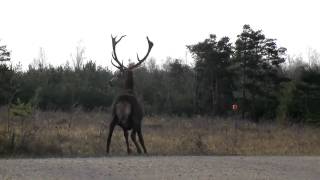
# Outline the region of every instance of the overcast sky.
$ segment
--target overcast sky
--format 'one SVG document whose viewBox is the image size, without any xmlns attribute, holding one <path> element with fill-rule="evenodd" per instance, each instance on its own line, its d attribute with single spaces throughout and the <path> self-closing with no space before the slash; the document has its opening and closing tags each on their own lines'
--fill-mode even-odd
<svg viewBox="0 0 320 180">
<path fill-rule="evenodd" d="M 49 63 L 56 65 L 63 64 L 68 60 L 72 62 L 71 57 L 76 51 L 76 47 L 79 43 L 86 48 L 85 56 L 104 66 L 110 65 L 111 51 L 111 40 L 110 35 L 128 35 L 120 43 L 117 51 L 119 58 L 126 60 L 131 57 L 134 61 L 137 51 L 141 57 L 147 52 L 147 42 L 145 38 L 147 34 L 155 44 L 150 56 L 155 57 L 159 64 L 168 56 L 185 59 L 187 50 L 185 46 L 202 41 L 211 34 L 215 34 L 219 37 L 228 36 L 234 41 L 237 34 L 241 33 L 243 24 L 250 24 L 254 30 L 262 29 L 266 37 L 278 39 L 278 45 L 288 48 L 288 54 L 306 54 L 308 48 L 320 49 L 320 26 L 319 22 L 320 12 L 320 4 L 315 0 L 226 0 L 210 0 L 204 1 L 200 0 L 184 1 L 163 0 L 159 1 L 143 0 L 114 1 L 100 0 L 16 0 L 0 0 L 0 12 L 1 20 L 0 33 L 1 45 L 5 44 L 12 53 L 12 58 L 14 62 L 20 61 L 25 66 L 38 56 L 40 47 L 44 48 Z"/>
</svg>

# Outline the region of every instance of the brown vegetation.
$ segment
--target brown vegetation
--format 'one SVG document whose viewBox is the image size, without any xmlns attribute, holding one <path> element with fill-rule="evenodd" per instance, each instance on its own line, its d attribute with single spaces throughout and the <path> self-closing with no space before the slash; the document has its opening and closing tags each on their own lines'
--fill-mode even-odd
<svg viewBox="0 0 320 180">
<path fill-rule="evenodd" d="M 154 155 L 320 155 L 320 133 L 319 128 L 304 126 L 283 126 L 276 124 L 257 124 L 247 121 L 239 121 L 235 125 L 235 119 L 230 119 L 202 117 L 185 118 L 179 117 L 145 117 L 142 128 L 145 135 L 145 142 L 149 149 L 149 154 Z M 2 157 L 9 156 L 104 156 L 107 136 L 108 125 L 111 119 L 109 114 L 102 111 L 86 112 L 79 110 L 75 110 L 72 112 L 46 112 L 36 111 L 29 117 L 25 118 L 17 117 L 11 118 L 11 131 L 7 132 L 7 114 L 4 108 L 0 111 L 0 152 Z M 116 127 L 112 143 L 111 154 L 116 155 L 122 155 L 126 154 L 125 141 L 123 137 L 123 131 Z M 135 146 L 131 141 L 130 146 Z"/>
</svg>

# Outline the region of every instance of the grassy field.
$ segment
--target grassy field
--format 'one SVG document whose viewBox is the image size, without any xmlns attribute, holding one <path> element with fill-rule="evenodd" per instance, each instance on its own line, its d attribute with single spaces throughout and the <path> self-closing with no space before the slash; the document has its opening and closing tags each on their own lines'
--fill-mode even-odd
<svg viewBox="0 0 320 180">
<path fill-rule="evenodd" d="M 303 126 L 283 126 L 273 123 L 264 123 L 256 124 L 249 121 L 230 119 L 203 117 L 184 118 L 180 117 L 157 116 L 155 117 L 145 117 L 142 128 L 146 144 L 149 154 L 154 155 L 320 155 L 320 129 L 318 128 Z M 84 112 L 80 110 L 75 110 L 72 112 L 43 112 L 37 111 L 27 118 L 15 117 L 10 117 L 10 133 L 7 129 L 7 122 L 8 116 L 4 108 L 0 112 L 0 157 L 6 157 L 11 156 L 15 157 L 68 156 L 104 156 L 110 115 L 102 111 L 88 112 Z M 123 133 L 120 127 L 117 127 L 114 132 L 111 145 L 111 155 L 125 155 L 126 151 Z M 136 152 L 133 142 L 130 147 Z"/>
</svg>

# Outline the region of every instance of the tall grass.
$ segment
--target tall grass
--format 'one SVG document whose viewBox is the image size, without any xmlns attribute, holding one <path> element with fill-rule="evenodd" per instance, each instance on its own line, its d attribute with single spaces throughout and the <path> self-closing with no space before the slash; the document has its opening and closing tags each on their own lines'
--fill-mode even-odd
<svg viewBox="0 0 320 180">
<path fill-rule="evenodd" d="M 149 154 L 156 155 L 320 155 L 320 133 L 319 128 L 305 126 L 283 126 L 273 123 L 262 123 L 258 124 L 246 121 L 224 118 L 195 117 L 189 118 L 162 116 L 145 117 L 143 124 L 143 132 L 146 144 Z M 110 115 L 104 111 L 85 112 L 77 109 L 71 112 L 50 111 L 44 112 L 38 111 L 34 112 L 32 116 L 25 118 L 17 117 L 11 118 L 10 131 L 7 130 L 7 115 L 3 108 L 0 112 L 0 156 L 4 157 L 11 156 L 29 156 L 33 157 L 50 156 L 101 156 L 105 155 L 105 147 L 110 119 Z M 126 155 L 125 142 L 121 128 L 117 127 L 112 138 L 111 149 L 111 155 Z M 131 148 L 135 151 L 134 145 L 131 141 Z"/>
</svg>

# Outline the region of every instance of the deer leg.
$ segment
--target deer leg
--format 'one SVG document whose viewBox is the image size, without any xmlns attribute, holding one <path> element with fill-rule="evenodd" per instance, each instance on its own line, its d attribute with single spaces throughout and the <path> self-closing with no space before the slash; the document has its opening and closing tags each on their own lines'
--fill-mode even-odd
<svg viewBox="0 0 320 180">
<path fill-rule="evenodd" d="M 142 134 L 141 129 L 138 129 L 137 133 L 138 133 L 140 144 L 141 144 L 145 154 L 147 154 L 147 152 L 146 148 L 144 144 L 144 140 Z"/>
<path fill-rule="evenodd" d="M 106 153 L 109 154 L 109 150 L 111 149 L 109 149 L 111 141 L 111 138 L 116 124 L 114 119 L 113 119 L 110 124 L 109 128 L 109 132 L 107 142 L 106 149 Z"/>
<path fill-rule="evenodd" d="M 131 154 L 131 150 L 129 146 L 128 134 L 128 130 L 124 129 L 123 128 L 125 140 L 126 142 L 127 150 L 128 154 Z"/>
<path fill-rule="evenodd" d="M 138 143 L 137 144 L 136 137 L 136 132 L 137 131 L 133 130 L 132 129 L 131 138 L 135 145 L 138 153 L 141 154 L 141 150 Z"/>
</svg>

